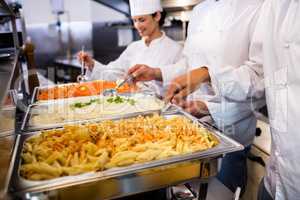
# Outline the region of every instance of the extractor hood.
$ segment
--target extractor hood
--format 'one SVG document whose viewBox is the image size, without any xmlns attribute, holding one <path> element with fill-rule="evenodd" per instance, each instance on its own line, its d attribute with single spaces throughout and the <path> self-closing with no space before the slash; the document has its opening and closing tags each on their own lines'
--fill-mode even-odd
<svg viewBox="0 0 300 200">
<path fill-rule="evenodd" d="M 169 13 L 170 12 L 187 11 L 192 10 L 193 7 L 204 0 L 161 0 L 163 8 Z M 126 15 L 126 16 L 130 17 L 129 12 L 129 0 L 93 0 L 113 9 Z"/>
<path fill-rule="evenodd" d="M 162 5 L 164 9 L 168 12 L 172 12 L 185 11 L 192 10 L 193 7 L 199 3 L 203 1 L 204 0 L 162 0 Z"/>
<path fill-rule="evenodd" d="M 205 0 L 162 0 L 162 5 L 164 9 L 167 13 L 167 17 L 172 20 L 172 19 L 179 20 L 183 22 L 185 22 L 189 21 L 189 20 L 193 7 Z"/>
</svg>

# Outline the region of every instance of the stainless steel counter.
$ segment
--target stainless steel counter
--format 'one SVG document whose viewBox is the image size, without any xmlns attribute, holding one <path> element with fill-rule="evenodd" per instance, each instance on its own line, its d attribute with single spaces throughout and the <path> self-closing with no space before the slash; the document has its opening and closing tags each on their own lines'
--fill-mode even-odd
<svg viewBox="0 0 300 200">
<path fill-rule="evenodd" d="M 3 100 L 4 98 L 7 94 L 7 92 L 10 88 L 11 82 L 13 75 L 15 68 L 16 70 L 17 61 L 19 53 L 16 54 L 18 55 L 11 55 L 10 57 L 0 60 L 0 108 L 3 104 Z"/>
<path fill-rule="evenodd" d="M 0 183 L 0 199 L 4 199 L 4 197 L 6 194 L 8 188 L 9 176 L 6 176 L 11 173 L 10 169 L 11 170 L 10 166 L 12 165 L 12 156 L 14 148 L 15 140 L 17 136 L 11 134 L 15 134 L 12 132 L 6 132 L 6 136 L 0 137 Z M 5 134 L 3 133 L 2 133 L 3 135 Z"/>
</svg>

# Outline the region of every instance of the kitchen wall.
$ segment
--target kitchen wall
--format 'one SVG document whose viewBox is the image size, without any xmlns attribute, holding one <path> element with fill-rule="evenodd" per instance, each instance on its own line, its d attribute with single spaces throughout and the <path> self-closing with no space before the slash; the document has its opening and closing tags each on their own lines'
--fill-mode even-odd
<svg viewBox="0 0 300 200">
<path fill-rule="evenodd" d="M 91 0 L 65 0 L 65 10 L 69 12 L 71 22 L 72 21 L 86 21 L 101 22 L 122 21 L 127 20 L 125 16 L 109 8 L 102 5 Z M 50 0 L 23 0 L 24 14 L 27 25 L 45 23 L 56 23 L 56 17 L 51 11 Z M 67 22 L 67 14 L 61 15 L 61 19 L 63 22 Z"/>
<path fill-rule="evenodd" d="M 94 1 L 90 0 L 91 12 L 91 18 L 93 22 L 104 22 L 121 21 L 126 21 L 126 16 L 109 8 L 102 5 Z"/>
<path fill-rule="evenodd" d="M 107 27 L 106 24 L 112 22 L 120 22 L 127 21 L 127 18 L 122 14 L 112 9 L 102 5 L 92 0 L 64 0 L 64 7 L 67 12 L 60 17 L 62 23 L 60 28 L 56 26 L 57 18 L 52 12 L 50 0 L 22 0 L 27 31 L 28 34 L 36 46 L 36 59 L 37 65 L 41 67 L 52 65 L 55 58 L 68 55 L 69 51 L 73 56 L 84 46 L 87 51 L 94 52 L 97 57 L 97 52 L 95 50 L 100 52 L 99 61 L 107 62 L 119 56 L 123 49 L 119 50 L 115 43 L 118 44 L 118 39 L 117 30 L 114 28 Z M 103 47 L 102 41 L 113 41 L 112 42 Z M 109 52 L 105 47 L 109 46 Z M 69 16 L 70 23 L 67 23 Z"/>
</svg>

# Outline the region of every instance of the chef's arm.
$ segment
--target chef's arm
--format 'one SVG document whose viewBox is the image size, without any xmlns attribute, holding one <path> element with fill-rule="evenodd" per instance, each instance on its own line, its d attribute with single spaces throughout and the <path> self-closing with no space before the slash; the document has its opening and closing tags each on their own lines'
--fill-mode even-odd
<svg viewBox="0 0 300 200">
<path fill-rule="evenodd" d="M 192 70 L 187 73 L 177 77 L 171 81 L 166 93 L 165 100 L 167 102 L 172 100 L 176 102 L 173 103 L 175 103 L 180 101 L 196 90 L 200 87 L 201 83 L 208 82 L 210 81 L 210 75 L 207 67 L 200 67 Z"/>
</svg>

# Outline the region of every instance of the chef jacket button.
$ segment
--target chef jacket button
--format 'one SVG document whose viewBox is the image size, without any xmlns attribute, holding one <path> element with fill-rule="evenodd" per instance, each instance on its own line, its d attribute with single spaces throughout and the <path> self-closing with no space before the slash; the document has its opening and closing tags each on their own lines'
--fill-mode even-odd
<svg viewBox="0 0 300 200">
<path fill-rule="evenodd" d="M 289 48 L 290 46 L 290 44 L 289 43 L 285 43 L 284 46 L 285 48 Z"/>
</svg>

